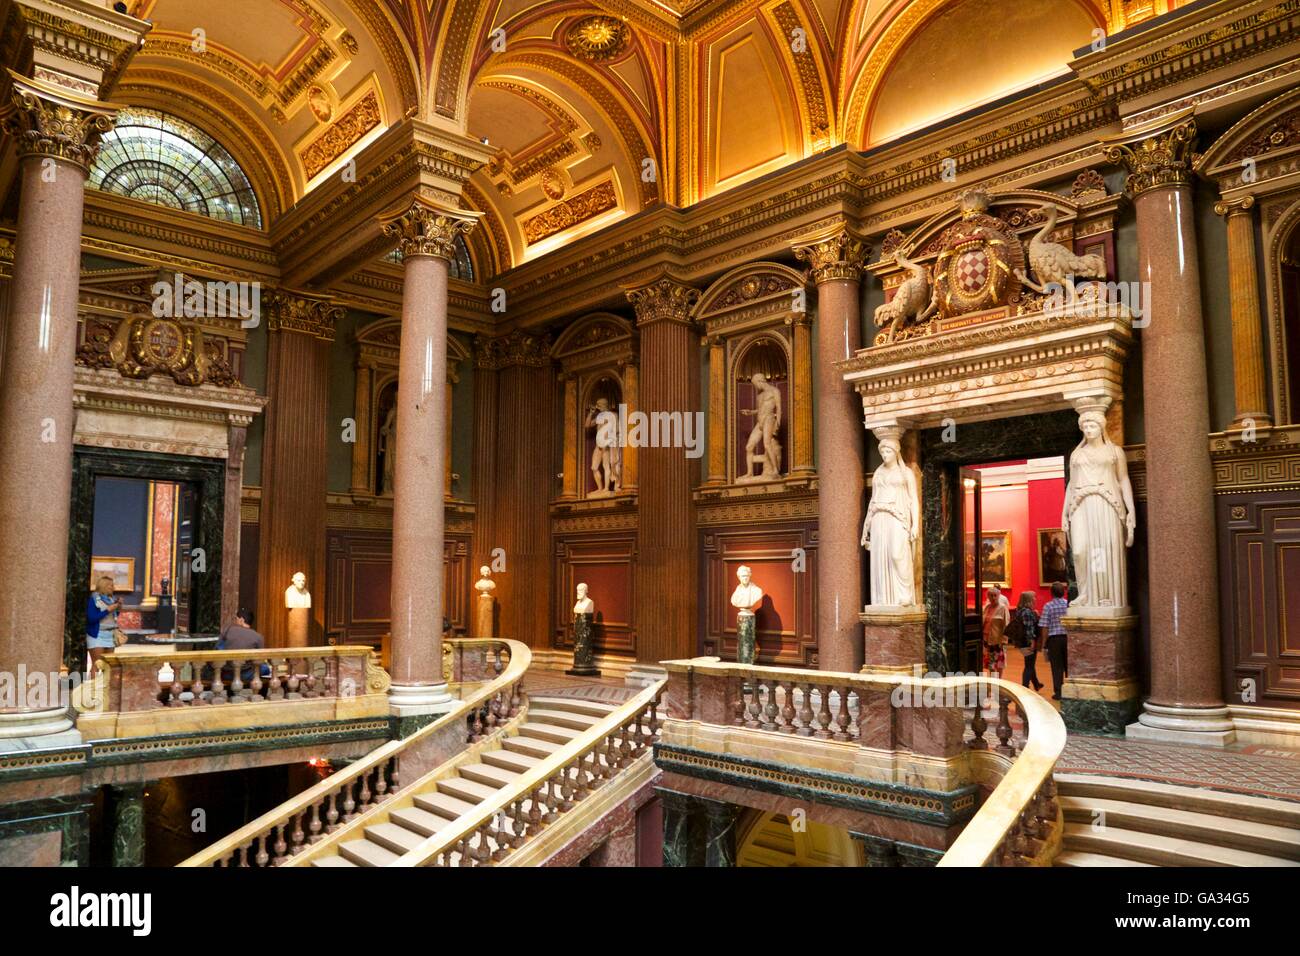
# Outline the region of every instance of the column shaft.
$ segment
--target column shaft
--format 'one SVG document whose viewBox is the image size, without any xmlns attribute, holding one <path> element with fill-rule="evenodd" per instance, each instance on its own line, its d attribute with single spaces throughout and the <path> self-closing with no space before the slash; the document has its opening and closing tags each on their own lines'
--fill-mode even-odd
<svg viewBox="0 0 1300 956">
<path fill-rule="evenodd" d="M 372 453 L 371 432 L 372 419 L 371 398 L 373 368 L 366 364 L 359 364 L 356 368 L 356 381 L 354 399 L 354 420 L 356 424 L 356 441 L 353 447 L 353 455 L 350 492 L 355 496 L 372 494 L 373 489 L 370 483 L 370 474 Z"/>
<path fill-rule="evenodd" d="M 1231 310 L 1235 411 L 1233 425 L 1239 429 L 1253 422 L 1256 426 L 1271 425 L 1265 379 L 1265 365 L 1258 284 L 1258 273 L 1254 234 L 1253 196 L 1243 200 L 1215 204 L 1216 213 L 1226 216 Z"/>
</svg>

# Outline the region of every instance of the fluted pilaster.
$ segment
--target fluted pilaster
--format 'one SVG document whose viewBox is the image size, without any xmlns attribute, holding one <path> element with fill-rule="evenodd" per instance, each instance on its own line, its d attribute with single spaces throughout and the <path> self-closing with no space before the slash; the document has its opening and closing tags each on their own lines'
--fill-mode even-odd
<svg viewBox="0 0 1300 956">
<path fill-rule="evenodd" d="M 1214 206 L 1216 214 L 1226 218 L 1228 238 L 1228 262 L 1230 286 L 1235 409 L 1233 428 L 1243 428 L 1252 424 L 1257 427 L 1271 425 L 1265 379 L 1265 363 L 1261 322 L 1258 269 L 1255 242 L 1254 208 L 1257 203 L 1252 195 L 1237 199 L 1221 201 Z"/>
</svg>

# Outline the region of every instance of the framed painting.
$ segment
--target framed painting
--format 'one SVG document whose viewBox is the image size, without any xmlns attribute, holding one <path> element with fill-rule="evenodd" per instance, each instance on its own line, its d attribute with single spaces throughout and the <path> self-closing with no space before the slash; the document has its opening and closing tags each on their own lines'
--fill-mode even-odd
<svg viewBox="0 0 1300 956">
<path fill-rule="evenodd" d="M 131 592 L 135 590 L 135 558 L 128 557 L 93 556 L 91 560 L 90 590 L 94 590 L 99 579 L 106 576 L 113 579 L 115 592 Z"/>
<path fill-rule="evenodd" d="M 978 550 L 981 582 L 984 588 L 995 586 L 1004 589 L 1010 587 L 1011 531 L 982 531 L 980 535 L 980 546 Z M 971 560 L 967 560 L 967 587 L 973 588 L 975 584 Z M 975 549 L 968 546 L 972 543 L 973 535 L 967 535 L 967 555 L 975 554 Z"/>
<path fill-rule="evenodd" d="M 1040 586 L 1047 587 L 1056 582 L 1068 584 L 1067 549 L 1066 536 L 1062 528 L 1042 528 L 1037 531 L 1037 540 Z"/>
</svg>

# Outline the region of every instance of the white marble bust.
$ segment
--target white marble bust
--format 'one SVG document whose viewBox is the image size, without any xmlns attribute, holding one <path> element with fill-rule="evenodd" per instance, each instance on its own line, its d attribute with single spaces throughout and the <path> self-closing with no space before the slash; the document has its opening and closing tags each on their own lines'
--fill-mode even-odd
<svg viewBox="0 0 1300 956">
<path fill-rule="evenodd" d="M 306 578 L 304 573 L 300 571 L 293 574 L 292 583 L 285 591 L 285 608 L 311 608 L 311 596 L 306 587 Z"/>
<path fill-rule="evenodd" d="M 588 595 L 588 586 L 584 583 L 579 583 L 576 587 L 576 602 L 573 609 L 574 615 L 590 614 L 594 614 L 594 602 Z"/>
<path fill-rule="evenodd" d="M 491 578 L 491 571 L 488 565 L 480 566 L 480 579 L 475 583 L 474 587 L 480 596 L 492 596 L 497 584 Z"/>
<path fill-rule="evenodd" d="M 747 566 L 742 565 L 737 570 L 738 585 L 732 593 L 730 601 L 733 606 L 744 612 L 751 612 L 761 604 L 763 596 L 763 590 L 757 584 L 753 583 L 751 569 Z"/>
</svg>

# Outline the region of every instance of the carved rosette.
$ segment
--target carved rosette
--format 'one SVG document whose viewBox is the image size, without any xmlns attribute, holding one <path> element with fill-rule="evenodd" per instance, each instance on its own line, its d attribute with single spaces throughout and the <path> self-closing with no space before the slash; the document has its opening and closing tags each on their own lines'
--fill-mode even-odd
<svg viewBox="0 0 1300 956">
<path fill-rule="evenodd" d="M 396 241 L 404 259 L 419 256 L 438 257 L 450 262 L 455 256 L 455 237 L 467 235 L 474 227 L 477 219 L 437 205 L 418 195 L 404 210 L 384 215 L 380 219 L 385 236 Z"/>
<path fill-rule="evenodd" d="M 806 274 L 816 285 L 835 280 L 860 281 L 869 252 L 869 244 L 855 236 L 846 228 L 841 227 L 831 234 L 795 247 L 795 254 L 798 260 L 808 263 Z"/>
<path fill-rule="evenodd" d="M 691 322 L 691 313 L 700 298 L 701 293 L 698 289 L 682 284 L 668 277 L 664 277 L 646 287 L 626 291 L 627 298 L 633 305 L 637 318 L 637 325 L 642 326 L 661 321 L 671 321 L 687 324 Z"/>
<path fill-rule="evenodd" d="M 1129 171 L 1124 188 L 1133 198 L 1156 188 L 1190 185 L 1193 179 L 1194 150 L 1197 131 L 1195 120 L 1190 118 L 1160 132 L 1125 143 L 1115 143 L 1106 145 L 1106 155 L 1111 162 L 1122 165 Z"/>
<path fill-rule="evenodd" d="M 10 71 L 10 103 L 1 121 L 5 132 L 13 136 L 20 156 L 50 157 L 72 163 L 88 173 L 97 153 L 101 136 L 112 128 L 116 111 L 115 107 L 61 90 L 47 83 L 22 77 Z"/>
<path fill-rule="evenodd" d="M 325 341 L 334 341 L 336 324 L 344 315 L 346 310 L 333 304 L 328 298 L 281 290 L 272 290 L 264 297 L 264 306 L 268 319 L 268 329 L 273 332 L 290 331 L 310 335 Z"/>
</svg>

